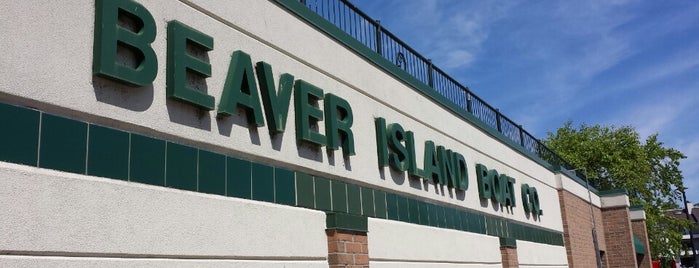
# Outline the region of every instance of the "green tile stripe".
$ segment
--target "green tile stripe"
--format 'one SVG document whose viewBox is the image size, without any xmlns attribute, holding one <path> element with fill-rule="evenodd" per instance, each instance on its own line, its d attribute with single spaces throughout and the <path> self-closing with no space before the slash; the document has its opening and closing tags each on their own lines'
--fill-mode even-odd
<svg viewBox="0 0 699 268">
<path fill-rule="evenodd" d="M 50 114 L 29 108 L 11 105 L 0 102 L 0 123 L 3 127 L 0 137 L 0 161 L 58 170 L 74 173 L 128 181 L 198 192 L 250 199 L 289 205 L 296 205 L 295 172 L 287 169 L 249 161 L 157 138 L 110 128 Z"/>
<path fill-rule="evenodd" d="M 501 248 L 503 247 L 512 248 L 517 248 L 516 241 L 517 240 L 513 238 L 501 237 L 500 236 L 499 240 Z"/>
<path fill-rule="evenodd" d="M 296 181 L 298 201 L 297 206 L 321 210 L 330 213 L 327 215 L 336 214 L 380 218 L 422 225 L 482 234 L 498 237 L 554 245 L 563 246 L 563 237 L 562 233 L 522 224 L 505 219 L 462 209 L 431 203 L 394 193 L 359 186 L 304 173 L 296 172 Z M 347 212 L 350 189 L 355 187 L 360 188 L 361 200 L 357 203 L 361 205 L 361 210 L 355 210 L 351 209 Z"/>
<path fill-rule="evenodd" d="M 368 232 L 368 220 L 366 216 L 354 215 L 345 213 L 337 212 L 328 212 L 326 215 L 326 227 L 329 229 L 333 229 L 353 231 L 360 232 Z"/>
<path fill-rule="evenodd" d="M 109 128 L 68 118 L 48 114 L 32 109 L 0 103 L 0 122 L 6 131 L 0 133 L 0 161 L 61 170 L 74 173 L 83 174 L 211 194 L 248 199 L 319 210 L 340 215 L 339 224 L 355 218 L 370 217 L 393 220 L 422 225 L 554 245 L 563 246 L 563 237 L 561 233 L 523 224 L 473 211 L 428 202 L 408 196 L 370 188 L 221 154 L 161 139 Z M 67 144 L 75 148 L 66 149 Z"/>
<path fill-rule="evenodd" d="M 3 161 L 26 165 L 37 166 L 38 154 L 37 155 L 39 140 L 40 112 L 34 110 L 0 103 L 0 126 L 2 126 L 2 131 L 0 131 L 0 161 Z"/>
</svg>

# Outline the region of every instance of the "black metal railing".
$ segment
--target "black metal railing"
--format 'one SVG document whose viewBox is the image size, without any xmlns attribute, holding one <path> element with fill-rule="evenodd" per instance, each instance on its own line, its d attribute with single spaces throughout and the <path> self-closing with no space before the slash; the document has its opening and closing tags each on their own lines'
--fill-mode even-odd
<svg viewBox="0 0 699 268">
<path fill-rule="evenodd" d="M 430 59 L 426 58 L 381 26 L 380 21 L 373 19 L 347 0 L 296 0 L 298 1 L 360 42 L 420 81 L 429 86 L 452 102 L 514 142 L 521 145 L 525 149 L 553 165 L 566 170 L 575 170 L 576 168 L 514 122 L 471 92 L 469 88 L 461 84 L 440 69 L 433 65 Z M 576 170 L 576 175 L 584 179 L 584 175 Z"/>
</svg>

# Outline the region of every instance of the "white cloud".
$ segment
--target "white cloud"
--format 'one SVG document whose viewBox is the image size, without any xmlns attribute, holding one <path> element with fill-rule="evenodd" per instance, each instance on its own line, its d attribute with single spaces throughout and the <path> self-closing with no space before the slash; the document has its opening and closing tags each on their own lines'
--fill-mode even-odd
<svg viewBox="0 0 699 268">
<path fill-rule="evenodd" d="M 400 5 L 392 2 L 389 7 L 398 9 L 395 13 L 399 22 L 392 23 L 388 29 L 425 56 L 432 59 L 436 65 L 448 72 L 459 68 L 468 67 L 478 58 L 483 42 L 488 38 L 489 30 L 492 23 L 503 17 L 513 5 L 513 2 L 478 2 L 456 1 L 417 0 L 413 1 L 400 1 Z"/>
<path fill-rule="evenodd" d="M 620 111 L 618 117 L 612 117 L 612 123 L 616 123 L 616 125 L 624 125 L 628 124 L 636 126 L 636 131 L 643 137 L 658 133 L 662 130 L 666 130 L 673 125 L 677 124 L 677 120 L 681 120 L 682 116 L 687 114 L 688 110 L 697 105 L 691 98 L 685 98 L 682 96 L 673 96 L 671 97 L 654 99 L 636 103 L 636 104 L 622 111 Z"/>
<path fill-rule="evenodd" d="M 447 60 L 442 64 L 443 68 L 450 69 L 470 65 L 473 60 L 473 55 L 469 51 L 463 50 L 453 50 L 446 53 Z"/>
<path fill-rule="evenodd" d="M 673 53 L 670 58 L 667 59 L 655 64 L 646 66 L 635 75 L 633 79 L 629 79 L 627 83 L 623 85 L 622 89 L 630 89 L 658 81 L 666 79 L 699 67 L 699 57 L 696 56 L 699 49 L 699 44 L 689 49 Z"/>
</svg>

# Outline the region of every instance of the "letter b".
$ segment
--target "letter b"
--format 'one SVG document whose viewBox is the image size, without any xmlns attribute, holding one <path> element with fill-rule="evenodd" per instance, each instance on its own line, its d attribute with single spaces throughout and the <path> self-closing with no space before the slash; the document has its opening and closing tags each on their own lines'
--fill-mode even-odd
<svg viewBox="0 0 699 268">
<path fill-rule="evenodd" d="M 152 83 L 157 73 L 157 59 L 155 53 L 150 45 L 154 40 L 156 35 L 156 30 L 154 18 L 142 5 L 130 0 L 96 0 L 95 7 L 95 25 L 93 69 L 94 74 L 99 75 L 136 86 L 142 86 Z M 117 48 L 120 46 L 127 49 L 134 54 L 136 62 L 133 68 L 117 62 Z M 130 19 L 135 29 L 131 30 L 119 25 L 119 16 Z"/>
</svg>

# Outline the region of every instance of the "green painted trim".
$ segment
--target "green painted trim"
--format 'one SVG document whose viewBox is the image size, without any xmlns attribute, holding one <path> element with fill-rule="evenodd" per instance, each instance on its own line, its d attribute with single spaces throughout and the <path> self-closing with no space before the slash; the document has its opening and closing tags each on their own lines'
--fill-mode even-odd
<svg viewBox="0 0 699 268">
<path fill-rule="evenodd" d="M 499 240 L 501 249 L 502 248 L 517 248 L 517 246 L 516 239 L 507 237 L 500 237 Z"/>
<path fill-rule="evenodd" d="M 644 205 L 634 205 L 629 208 L 630 211 L 644 211 L 645 209 Z"/>
<path fill-rule="evenodd" d="M 351 231 L 368 233 L 368 217 L 349 214 L 345 213 L 337 212 L 327 212 L 326 215 L 326 225 L 327 229 Z"/>
<path fill-rule="evenodd" d="M 643 242 L 635 235 L 633 235 L 633 239 L 634 247 L 636 254 L 640 254 L 645 255 L 646 253 L 646 248 Z"/>
<path fill-rule="evenodd" d="M 460 116 L 467 121 L 534 161 L 549 170 L 553 170 L 554 166 L 525 149 L 522 145 L 516 143 L 492 127 L 486 124 L 477 118 L 446 98 L 430 87 L 406 72 L 374 51 L 344 32 L 328 21 L 315 13 L 300 3 L 294 0 L 273 0 L 290 11 L 327 34 L 345 46 L 361 55 L 374 64 L 411 86 L 420 93 L 442 105 L 448 110 Z"/>
<path fill-rule="evenodd" d="M 612 189 L 614 190 L 610 190 L 600 191 L 599 194 L 600 197 L 605 196 L 605 197 L 621 195 L 628 195 L 628 191 L 624 189 Z"/>
<path fill-rule="evenodd" d="M 198 153 L 199 157 L 187 158 L 177 164 L 183 166 L 191 165 L 190 160 L 201 165 L 205 155 L 218 155 L 222 156 L 221 161 L 206 163 L 213 166 L 226 165 L 206 170 L 210 172 L 203 177 L 200 173 L 197 188 L 190 184 L 185 187 L 165 183 L 159 176 L 165 173 L 165 145 L 176 146 L 171 141 L 112 128 L 112 135 L 123 136 L 131 142 L 116 143 L 112 146 L 103 146 L 104 141 L 82 138 L 79 142 L 85 142 L 90 153 L 84 161 L 88 163 L 99 159 L 100 155 L 127 146 L 122 150 L 131 152 L 132 158 L 145 157 L 151 162 L 146 170 L 139 169 L 140 174 L 147 174 L 148 181 L 134 176 L 135 166 L 119 165 L 107 170 L 100 170 L 101 166 L 95 166 L 95 170 L 89 170 L 88 175 L 100 173 L 107 178 L 199 192 L 300 207 L 328 212 L 326 223 L 328 228 L 366 232 L 367 217 L 373 217 L 435 227 L 559 246 L 563 246 L 563 237 L 562 233 L 512 221 L 508 219 L 465 209 L 431 203 L 405 195 L 364 187 L 360 215 L 345 213 L 329 212 L 337 204 L 347 206 L 349 199 L 341 198 L 332 199 L 332 184 L 345 185 L 349 188 L 360 186 L 321 177 L 221 154 L 184 144 L 178 146 L 186 147 L 189 154 Z M 54 116 L 34 109 L 6 104 L 0 101 L 0 110 L 11 110 L 16 114 L 26 113 L 37 114 L 33 117 L 24 117 L 33 125 L 37 125 L 37 129 L 16 130 L 22 134 L 40 131 L 37 118 Z M 37 155 L 39 147 L 45 149 L 49 147 L 33 145 L 18 147 L 27 152 L 13 155 L 1 155 L 0 161 L 15 162 L 22 163 L 23 155 Z M 64 117 L 67 124 L 82 124 L 89 128 L 96 128 L 101 126 Z M 201 183 L 210 184 L 215 180 L 219 180 L 218 185 L 227 189 L 212 189 Z M 14 125 L 22 123 L 15 120 L 8 123 L 8 130 Z M 371 203 L 367 203 L 363 198 L 372 194 Z M 283 193 L 277 186 L 292 188 Z M 37 167 L 36 160 L 24 164 Z M 130 171 L 131 177 L 125 178 L 118 174 L 125 174 Z M 265 182 L 255 178 L 256 174 L 260 178 L 266 178 Z M 151 150 L 154 146 L 163 150 Z M 81 174 L 85 171 L 73 171 Z M 154 175 L 160 179 L 153 180 Z M 106 152 L 99 150 L 112 150 Z M 351 210 L 356 212 L 358 208 Z"/>
</svg>

